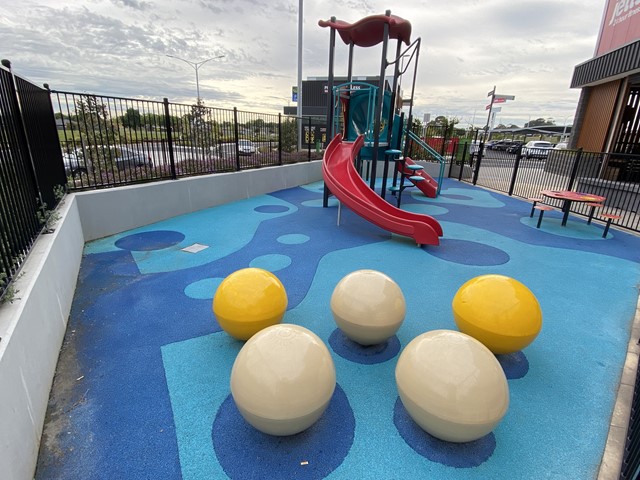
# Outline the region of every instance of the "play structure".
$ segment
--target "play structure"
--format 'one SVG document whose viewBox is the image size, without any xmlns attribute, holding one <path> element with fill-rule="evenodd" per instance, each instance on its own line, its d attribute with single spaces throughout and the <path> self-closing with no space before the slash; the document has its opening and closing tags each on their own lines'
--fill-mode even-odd
<svg viewBox="0 0 640 480">
<path fill-rule="evenodd" d="M 402 210 L 390 204 L 367 185 L 353 165 L 358 152 L 364 141 L 362 135 L 354 142 L 342 142 L 342 136 L 337 134 L 326 149 L 322 168 L 325 184 L 338 199 L 356 213 L 372 223 L 393 233 L 413 238 L 418 245 L 438 245 L 442 230 L 440 224 L 432 217 Z"/>
<path fill-rule="evenodd" d="M 412 109 L 420 45 L 420 38 L 411 43 L 411 23 L 386 11 L 385 15 L 372 15 L 352 24 L 332 18 L 328 21 L 319 21 L 319 26 L 330 28 L 328 91 L 330 95 L 327 114 L 327 130 L 331 141 L 325 152 L 323 166 L 325 185 L 323 206 L 328 206 L 329 195 L 333 194 L 342 203 L 373 223 L 389 231 L 414 238 L 418 244 L 438 245 L 442 230 L 437 221 L 425 215 L 414 215 L 409 217 L 399 212 L 403 190 L 417 186 L 425 196 L 433 198 L 438 194 L 444 169 L 444 161 L 441 156 L 404 126 L 412 124 Z M 354 81 L 352 73 L 354 47 L 370 47 L 382 44 L 382 55 L 378 85 Z M 417 144 L 441 162 L 438 182 L 407 155 L 410 142 Z M 336 32 L 349 48 L 348 74 L 346 83 L 334 85 L 334 59 Z M 413 78 L 407 119 L 400 113 L 402 104 L 406 100 L 400 98 L 400 78 L 413 64 Z M 376 195 L 378 161 L 384 164 L 379 197 L 387 207 L 362 190 L 363 185 Z M 398 41 L 393 61 L 387 60 L 389 40 Z M 369 185 L 354 179 L 354 172 L 361 176 L 365 170 Z M 396 199 L 396 208 L 385 200 L 387 190 Z M 392 85 L 387 81 L 386 70 L 393 65 Z M 401 67 L 400 62 L 408 57 L 407 64 Z M 391 182 L 389 177 L 390 169 L 392 174 Z"/>
</svg>

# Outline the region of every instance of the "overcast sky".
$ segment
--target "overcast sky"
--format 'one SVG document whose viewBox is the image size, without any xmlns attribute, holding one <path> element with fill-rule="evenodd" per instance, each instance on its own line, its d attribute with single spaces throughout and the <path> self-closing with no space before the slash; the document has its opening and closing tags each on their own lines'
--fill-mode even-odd
<svg viewBox="0 0 640 480">
<path fill-rule="evenodd" d="M 291 87 L 297 83 L 298 0 L 34 0 L 6 1 L 0 3 L 0 57 L 11 60 L 14 72 L 39 84 L 47 83 L 55 90 L 161 100 L 164 96 L 175 102 L 194 103 L 196 95 L 195 70 L 186 63 L 165 56 L 173 55 L 195 62 L 223 54 L 224 58 L 211 61 L 199 68 L 200 93 L 207 106 L 239 109 L 253 112 L 276 113 L 291 103 Z M 333 17 L 350 22 L 391 9 L 391 13 L 412 22 L 412 39 L 422 37 L 414 112 L 421 119 L 425 113 L 459 118 L 461 125 L 485 125 L 487 94 L 495 85 L 499 94 L 515 95 L 517 100 L 503 104 L 496 123 L 521 125 L 531 119 L 552 117 L 558 126 L 572 121 L 580 91 L 569 88 L 574 66 L 593 57 L 605 0 L 411 0 L 386 2 L 376 0 L 325 0 L 304 2 L 303 77 L 328 75 L 329 30 L 318 27 L 318 20 Z M 381 49 L 376 47 L 355 50 L 354 75 L 378 75 Z M 338 40 L 336 44 L 336 74 L 346 75 L 348 47 Z M 402 82 L 406 94 L 410 83 L 408 78 Z M 395 40 L 388 56 L 395 54 Z"/>
</svg>

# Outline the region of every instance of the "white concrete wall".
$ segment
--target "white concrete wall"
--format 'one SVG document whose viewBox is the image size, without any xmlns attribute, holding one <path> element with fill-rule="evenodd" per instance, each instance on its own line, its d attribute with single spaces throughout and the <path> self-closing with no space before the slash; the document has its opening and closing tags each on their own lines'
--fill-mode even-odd
<svg viewBox="0 0 640 480">
<path fill-rule="evenodd" d="M 33 478 L 49 393 L 73 298 L 84 242 L 76 200 L 69 196 L 59 210 L 62 216 L 53 234 L 40 235 L 22 269 L 22 274 L 15 283 L 15 288 L 19 290 L 13 303 L 0 306 L 0 478 L 20 480 Z"/>
<path fill-rule="evenodd" d="M 147 184 L 86 192 L 75 194 L 79 198 L 78 202 L 85 242 L 183 214 L 242 199 L 320 180 L 322 179 L 321 160 L 278 167 L 269 167 L 258 169 L 151 183 Z"/>
<path fill-rule="evenodd" d="M 321 161 L 279 166 L 233 173 L 214 175 L 73 194 L 66 197 L 63 204 L 58 208 L 61 218 L 52 234 L 41 235 L 23 266 L 21 276 L 13 283 L 19 291 L 14 302 L 0 307 L 0 479 L 27 480 L 33 479 L 50 390 L 72 303 L 85 242 L 175 216 L 253 196 L 321 180 Z"/>
</svg>

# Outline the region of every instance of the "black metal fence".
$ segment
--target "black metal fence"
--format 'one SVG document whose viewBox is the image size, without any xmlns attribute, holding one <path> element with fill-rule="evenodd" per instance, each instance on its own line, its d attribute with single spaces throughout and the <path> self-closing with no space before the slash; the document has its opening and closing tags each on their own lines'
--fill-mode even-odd
<svg viewBox="0 0 640 480">
<path fill-rule="evenodd" d="M 12 74 L 9 61 L 3 61 L 0 69 L 0 300 L 10 291 L 9 286 L 37 237 L 47 225 L 47 219 L 61 197 L 59 190 L 63 188 L 66 181 L 61 162 L 54 159 L 61 157 L 60 146 L 56 133 L 54 117 L 48 91 Z"/>
<path fill-rule="evenodd" d="M 107 187 L 126 184 L 287 164 L 322 158 L 321 145 L 324 124 L 311 118 L 300 118 L 207 107 L 201 104 L 188 105 L 171 103 L 166 99 L 162 102 L 54 91 L 52 97 L 62 147 L 65 170 L 69 178 L 69 190 Z M 302 150 L 298 150 L 298 134 L 302 134 Z"/>
<path fill-rule="evenodd" d="M 595 152 L 587 152 L 580 150 L 550 150 L 539 155 L 531 155 L 523 154 L 523 147 L 518 147 L 516 151 L 490 150 L 481 145 L 476 152 L 472 150 L 463 156 L 455 173 L 449 174 L 462 180 L 498 191 L 524 198 L 537 197 L 542 189 L 559 190 L 573 190 L 603 196 L 606 200 L 601 213 L 615 214 L 621 217 L 612 223 L 620 227 L 640 232 L 640 156 L 623 154 Z M 588 216 L 590 207 L 580 202 L 573 202 L 571 206 L 573 213 Z M 560 208 L 560 201 L 548 199 L 544 201 Z"/>
</svg>

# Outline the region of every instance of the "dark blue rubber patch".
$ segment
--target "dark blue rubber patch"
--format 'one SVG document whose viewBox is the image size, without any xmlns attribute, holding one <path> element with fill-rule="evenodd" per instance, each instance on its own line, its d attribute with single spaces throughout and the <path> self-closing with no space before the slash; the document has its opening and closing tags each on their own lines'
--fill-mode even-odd
<svg viewBox="0 0 640 480">
<path fill-rule="evenodd" d="M 265 434 L 257 430 L 245 421 L 239 412 L 230 394 L 220 406 L 213 424 L 212 433 L 213 446 L 220 464 L 226 473 L 232 480 L 266 479 L 323 479 L 341 465 L 354 442 L 355 420 L 353 412 L 344 392 L 338 384 L 326 411 L 316 423 L 306 430 L 296 435 L 282 437 Z"/>
<path fill-rule="evenodd" d="M 124 250 L 135 251 L 147 251 L 158 250 L 170 247 L 179 243 L 185 238 L 184 234 L 176 231 L 167 231 L 162 230 L 156 231 L 143 232 L 126 236 L 115 242 L 115 246 Z"/>
<path fill-rule="evenodd" d="M 455 468 L 472 468 L 480 465 L 490 458 L 496 447 L 495 435 L 491 433 L 475 441 L 462 443 L 447 442 L 436 438 L 423 430 L 409 415 L 398 396 L 394 408 L 394 423 L 402 438 L 415 452 L 431 461 Z"/>
<path fill-rule="evenodd" d="M 502 250 L 495 247 L 476 242 L 463 240 L 451 239 L 443 239 L 438 249 L 431 249 L 425 250 L 430 254 L 440 259 L 455 263 L 464 265 L 487 266 L 501 265 L 507 263 L 510 259 L 509 254 Z"/>
<path fill-rule="evenodd" d="M 507 379 L 519 379 L 524 377 L 529 372 L 529 363 L 527 357 L 521 350 L 510 354 L 502 354 L 496 355 L 496 357 L 503 369 Z"/>
<path fill-rule="evenodd" d="M 254 207 L 254 211 L 261 213 L 282 213 L 287 211 L 290 209 L 286 206 L 282 205 L 263 205 L 255 208 Z"/>
<path fill-rule="evenodd" d="M 442 193 L 444 194 L 440 194 L 440 197 L 443 197 L 448 199 L 463 200 L 473 200 L 473 197 L 457 194 L 446 194 Z"/>
<path fill-rule="evenodd" d="M 384 342 L 376 345 L 364 346 L 350 339 L 338 328 L 331 333 L 329 339 L 329 343 L 335 353 L 348 360 L 356 363 L 368 365 L 382 363 L 394 358 L 400 350 L 400 342 L 396 335 Z"/>
</svg>

